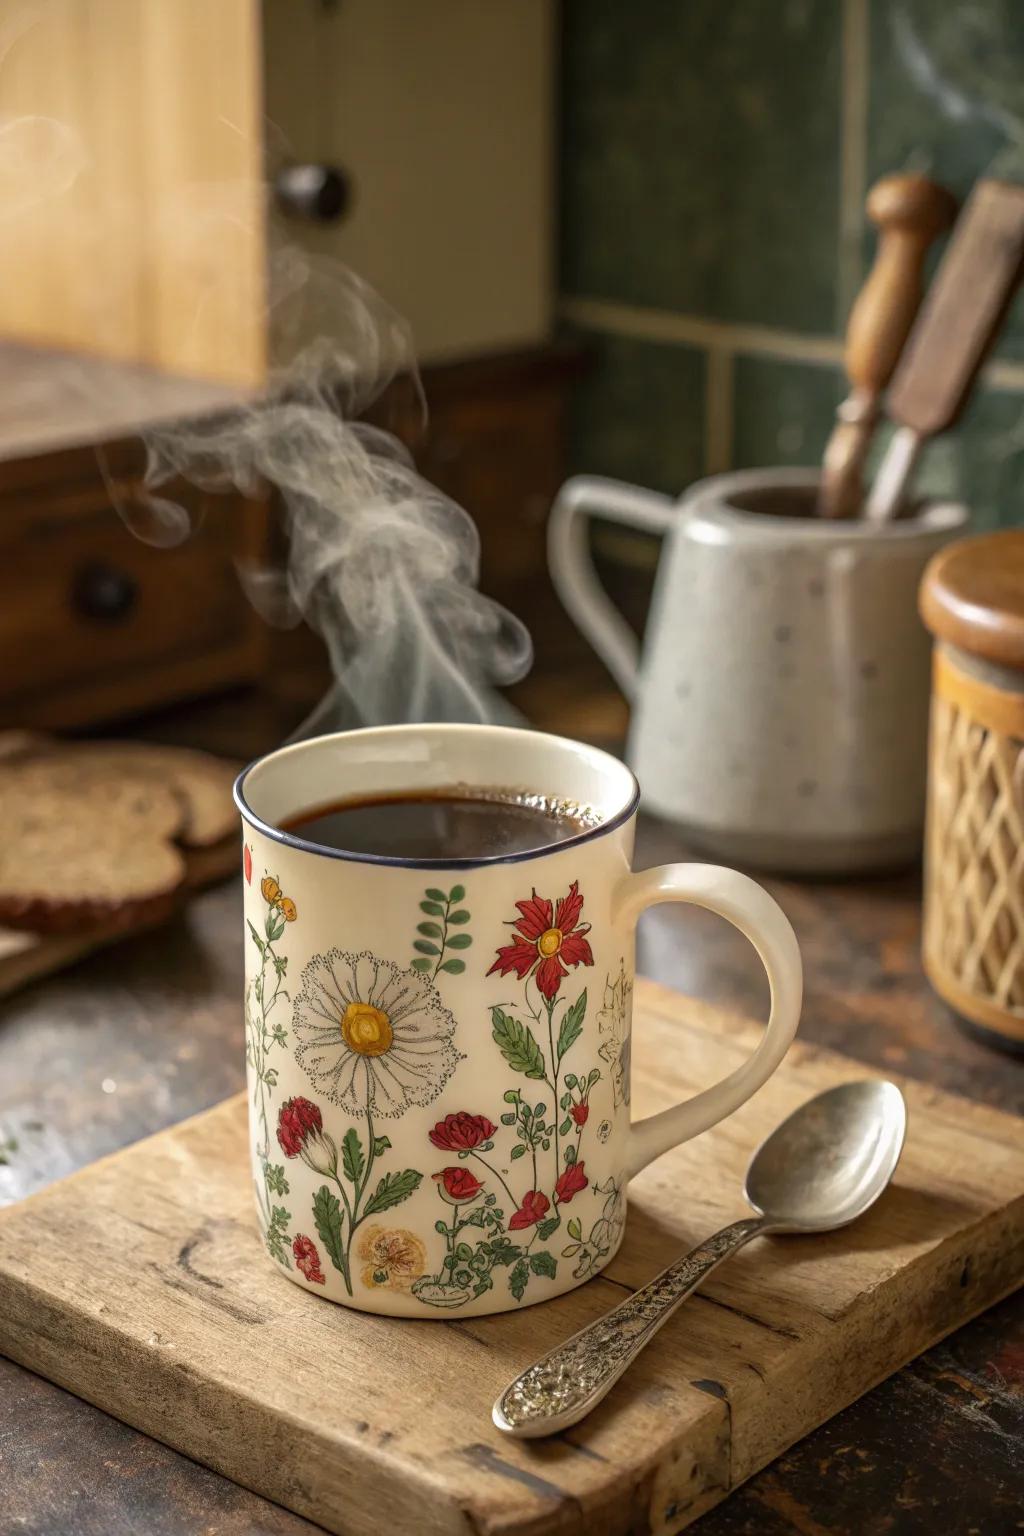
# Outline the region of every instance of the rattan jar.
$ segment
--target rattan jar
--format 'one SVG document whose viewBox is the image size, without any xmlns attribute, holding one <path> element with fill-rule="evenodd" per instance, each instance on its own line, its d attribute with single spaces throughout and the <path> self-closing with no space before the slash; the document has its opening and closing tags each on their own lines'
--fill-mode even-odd
<svg viewBox="0 0 1024 1536">
<path fill-rule="evenodd" d="M 930 736 L 925 871 L 923 957 L 925 970 L 936 991 L 958 1014 L 996 1043 L 1024 1052 L 1024 531 L 1007 531 L 959 541 L 936 555 L 926 569 L 921 588 L 921 615 L 935 638 Z"/>
</svg>

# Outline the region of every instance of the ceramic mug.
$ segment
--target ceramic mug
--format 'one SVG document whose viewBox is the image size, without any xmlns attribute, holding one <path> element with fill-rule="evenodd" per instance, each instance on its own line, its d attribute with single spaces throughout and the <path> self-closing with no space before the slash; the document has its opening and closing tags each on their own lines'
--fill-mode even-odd
<svg viewBox="0 0 1024 1536">
<path fill-rule="evenodd" d="M 776 468 L 722 474 L 697 483 L 680 500 L 591 475 L 567 481 L 555 502 L 548 531 L 552 578 L 568 611 L 607 664 L 634 707 L 627 756 L 643 784 L 647 807 L 683 826 L 691 843 L 709 855 L 794 873 L 841 873 L 902 864 L 920 854 L 924 821 L 930 642 L 917 613 L 917 588 L 930 555 L 963 531 L 969 513 L 962 504 L 934 501 L 920 504 L 914 516 L 884 525 L 813 517 L 819 474 L 816 470 Z M 636 636 L 601 588 L 590 559 L 587 523 L 593 517 L 665 535 L 641 659 Z"/>
<path fill-rule="evenodd" d="M 685 864 L 630 871 L 639 786 L 628 767 L 593 747 L 531 731 L 474 725 L 412 725 L 366 729 L 308 740 L 273 753 L 242 772 L 235 791 L 244 831 L 245 1010 L 252 1175 L 264 1245 L 288 1277 L 317 1294 L 365 1311 L 419 1317 L 498 1312 L 559 1295 L 602 1270 L 623 1238 L 628 1180 L 658 1155 L 712 1126 L 748 1099 L 778 1066 L 797 1029 L 802 967 L 792 927 L 775 902 L 748 877 L 728 869 Z M 771 981 L 771 1014 L 764 1038 L 741 1068 L 688 1101 L 634 1124 L 630 1119 L 630 1023 L 636 919 L 647 907 L 662 901 L 691 902 L 721 915 L 752 940 Z M 305 810 L 342 799 L 455 785 L 524 790 L 590 810 L 599 823 L 557 845 L 507 856 L 441 861 L 351 854 L 307 841 L 280 825 Z"/>
</svg>

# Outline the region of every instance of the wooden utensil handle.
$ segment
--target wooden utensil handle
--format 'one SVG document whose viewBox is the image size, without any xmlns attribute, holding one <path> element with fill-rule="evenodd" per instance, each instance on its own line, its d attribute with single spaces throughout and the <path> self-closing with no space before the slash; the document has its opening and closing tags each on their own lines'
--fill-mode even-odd
<svg viewBox="0 0 1024 1536">
<path fill-rule="evenodd" d="M 891 378 L 922 299 L 924 262 L 930 245 L 939 233 L 951 226 L 956 214 L 956 200 L 942 187 L 922 175 L 893 175 L 880 180 L 871 190 L 866 204 L 868 216 L 880 231 L 874 266 L 851 310 L 846 337 L 846 370 L 855 392 L 876 400 Z"/>
</svg>

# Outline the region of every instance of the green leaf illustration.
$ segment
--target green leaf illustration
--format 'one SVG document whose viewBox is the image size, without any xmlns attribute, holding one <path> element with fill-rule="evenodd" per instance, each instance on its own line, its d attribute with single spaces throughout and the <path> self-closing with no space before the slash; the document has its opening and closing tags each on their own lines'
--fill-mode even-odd
<svg viewBox="0 0 1024 1536">
<path fill-rule="evenodd" d="M 290 1212 L 282 1207 L 272 1206 L 269 1223 L 264 1234 L 266 1247 L 273 1258 L 287 1268 L 292 1268 L 287 1254 L 288 1233 L 287 1229 L 290 1219 Z"/>
<path fill-rule="evenodd" d="M 289 1185 L 283 1165 L 275 1165 L 265 1162 L 263 1168 L 265 1182 L 269 1192 L 282 1197 L 289 1193 Z"/>
<path fill-rule="evenodd" d="M 423 939 L 419 939 L 413 942 L 413 948 L 421 954 L 436 956 L 440 954 L 441 952 L 437 945 L 428 940 Z"/>
<path fill-rule="evenodd" d="M 262 958 L 265 948 L 264 941 L 255 928 L 251 920 L 247 920 L 247 925 L 260 954 Z"/>
<path fill-rule="evenodd" d="M 334 1267 L 344 1275 L 344 1254 L 341 1225 L 340 1203 L 325 1183 L 315 1194 L 313 1204 L 313 1212 L 316 1228 Z"/>
<path fill-rule="evenodd" d="M 470 914 L 468 910 L 464 909 L 460 909 L 448 914 L 447 922 L 451 926 L 462 926 L 470 921 Z"/>
<path fill-rule="evenodd" d="M 418 1188 L 423 1175 L 415 1170 L 407 1169 L 402 1171 L 385 1175 L 379 1182 L 374 1192 L 364 1207 L 363 1216 L 368 1216 L 387 1209 L 407 1199 Z"/>
<path fill-rule="evenodd" d="M 449 893 L 448 899 L 453 906 L 465 898 L 465 888 L 460 884 L 454 885 Z"/>
<path fill-rule="evenodd" d="M 529 1269 L 525 1259 L 520 1258 L 511 1269 L 509 1275 L 509 1289 L 517 1301 L 522 1299 L 529 1279 Z"/>
<path fill-rule="evenodd" d="M 515 1123 L 516 1116 L 512 1113 L 505 1113 L 500 1116 L 500 1123 L 509 1127 Z"/>
<path fill-rule="evenodd" d="M 560 1225 L 560 1217 L 556 1214 L 539 1223 L 537 1229 L 538 1235 L 542 1241 L 546 1241 Z"/>
<path fill-rule="evenodd" d="M 471 946 L 472 942 L 472 937 L 468 933 L 464 934 L 455 934 L 450 936 L 447 940 L 447 947 L 451 949 L 465 949 Z"/>
<path fill-rule="evenodd" d="M 446 972 L 453 974 L 461 974 L 466 970 L 465 962 L 459 959 L 452 958 L 446 961 L 440 966 L 440 970 Z"/>
<path fill-rule="evenodd" d="M 578 1241 L 582 1240 L 582 1234 L 581 1225 L 579 1219 L 575 1217 L 568 1222 L 567 1229 L 569 1235 Z"/>
<path fill-rule="evenodd" d="M 413 958 L 411 964 L 412 968 L 421 974 L 432 970 L 432 962 L 428 959 L 423 957 Z"/>
<path fill-rule="evenodd" d="M 513 1161 L 525 1155 L 526 1147 L 520 1144 L 514 1147 L 511 1152 L 510 1156 Z"/>
<path fill-rule="evenodd" d="M 422 922 L 417 925 L 417 932 L 422 935 L 428 938 L 442 938 L 442 928 L 438 923 L 430 921 L 431 922 Z"/>
<path fill-rule="evenodd" d="M 365 1159 L 359 1135 L 355 1128 L 350 1128 L 345 1134 L 342 1145 L 343 1161 L 343 1171 L 350 1182 L 357 1185 L 361 1178 L 365 1167 Z"/>
<path fill-rule="evenodd" d="M 557 1055 L 560 1060 L 580 1035 L 587 1004 L 587 993 L 585 988 L 579 998 L 564 1014 L 560 1025 L 557 1046 Z"/>
<path fill-rule="evenodd" d="M 420 910 L 432 917 L 443 916 L 444 912 L 444 906 L 440 903 L 436 901 L 424 901 L 420 903 Z"/>
<path fill-rule="evenodd" d="M 437 903 L 446 904 L 448 899 L 444 892 L 436 888 L 428 888 L 425 892 L 426 898 Z"/>
<path fill-rule="evenodd" d="M 559 1132 L 561 1136 L 564 1136 L 570 1132 L 572 1124 L 571 1118 L 567 1116 L 559 1127 Z"/>
<path fill-rule="evenodd" d="M 531 1079 L 543 1079 L 545 1075 L 544 1057 L 538 1044 L 530 1029 L 517 1019 L 507 1014 L 498 1005 L 491 1009 L 492 1021 L 492 1035 L 509 1065 Z"/>
<path fill-rule="evenodd" d="M 542 1251 L 530 1254 L 529 1265 L 534 1274 L 552 1279 L 556 1278 L 557 1266 L 555 1258 L 548 1252 Z"/>
<path fill-rule="evenodd" d="M 374 1139 L 374 1156 L 379 1156 L 386 1150 L 391 1148 L 392 1144 L 387 1136 L 381 1136 Z"/>
</svg>

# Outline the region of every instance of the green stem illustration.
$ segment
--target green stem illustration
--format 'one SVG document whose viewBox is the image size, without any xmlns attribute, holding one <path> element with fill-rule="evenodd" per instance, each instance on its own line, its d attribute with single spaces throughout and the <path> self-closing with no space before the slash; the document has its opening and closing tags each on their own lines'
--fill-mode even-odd
<svg viewBox="0 0 1024 1536">
<path fill-rule="evenodd" d="M 561 1171 L 558 1101 L 558 1088 L 560 1064 L 560 1058 L 556 1056 L 553 1022 L 555 999 L 549 999 L 546 1004 L 548 1036 L 552 1074 L 551 1079 L 547 1080 L 553 1096 L 554 1108 L 554 1172 L 553 1190 Z M 557 1205 L 557 1196 L 553 1195 L 553 1199 Z"/>
<path fill-rule="evenodd" d="M 509 1199 L 513 1210 L 517 1208 L 518 1202 L 506 1181 L 499 1171 L 478 1152 L 474 1150 L 471 1155 L 477 1159 L 498 1181 L 501 1185 Z"/>
</svg>

